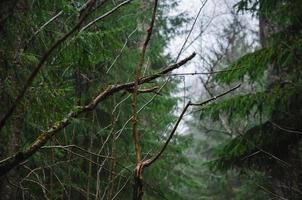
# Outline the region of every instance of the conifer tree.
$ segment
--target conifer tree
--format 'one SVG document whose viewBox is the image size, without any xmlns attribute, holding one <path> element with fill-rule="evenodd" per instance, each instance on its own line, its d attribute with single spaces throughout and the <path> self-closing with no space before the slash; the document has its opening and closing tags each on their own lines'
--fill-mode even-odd
<svg viewBox="0 0 302 200">
<path fill-rule="evenodd" d="M 301 71 L 301 11 L 301 2 L 297 1 L 262 0 L 251 1 L 241 0 L 236 5 L 239 12 L 249 12 L 259 19 L 260 29 L 261 48 L 243 56 L 228 67 L 230 71 L 216 75 L 215 79 L 218 84 L 231 84 L 239 81 L 249 86 L 238 95 L 213 104 L 202 111 L 202 117 L 209 116 L 216 121 L 221 113 L 226 113 L 231 126 L 247 123 L 247 128 L 225 144 L 216 149 L 216 159 L 211 163 L 212 169 L 227 170 L 234 168 L 243 172 L 260 170 L 265 173 L 265 181 L 258 183 L 259 188 L 267 192 L 274 197 L 288 199 L 301 199 L 301 155 L 300 150 L 301 128 L 301 79 L 299 75 Z"/>
<path fill-rule="evenodd" d="M 149 24 L 153 2 L 149 2 L 145 10 L 140 10 L 140 1 L 131 0 L 117 1 L 100 0 L 78 1 L 23 1 L 1 1 L 0 42 L 0 102 L 1 132 L 0 189 L 1 199 L 59 199 L 130 199 L 132 195 L 133 172 L 135 159 L 129 121 L 131 117 L 131 104 L 129 96 L 133 91 L 134 72 L 137 65 L 139 54 L 138 44 L 146 30 L 137 30 L 137 23 L 142 19 Z M 164 47 L 176 32 L 174 28 L 186 21 L 184 14 L 171 19 L 165 15 L 166 10 L 178 4 L 175 0 L 173 4 L 164 2 L 159 5 L 151 43 L 146 53 L 146 60 L 149 67 L 142 71 L 146 84 L 140 87 L 138 104 L 143 126 L 139 126 L 142 136 L 142 157 L 149 157 L 151 151 L 158 149 L 166 138 L 163 133 L 166 127 L 173 121 L 174 117 L 171 111 L 177 100 L 170 96 L 170 92 L 175 86 L 174 81 L 170 82 L 160 91 L 162 95 L 156 94 L 157 86 L 163 83 L 162 74 L 155 74 L 162 71 L 171 61 L 164 53 Z M 158 169 L 164 168 L 169 171 L 173 172 L 173 162 L 166 162 L 170 158 L 164 157 L 162 161 L 146 174 L 146 198 L 153 199 L 166 195 L 172 198 L 179 198 L 178 194 L 171 192 L 163 195 L 163 191 L 168 189 L 169 181 L 162 181 L 165 171 L 158 173 Z M 177 154 L 182 147 L 171 144 L 168 153 Z M 105 94 L 111 96 L 98 105 L 98 95 Z M 181 153 L 174 162 L 184 158 Z M 171 65 L 177 68 L 183 64 Z M 176 177 L 172 174 L 169 179 Z M 148 91 L 149 86 L 152 90 Z"/>
</svg>

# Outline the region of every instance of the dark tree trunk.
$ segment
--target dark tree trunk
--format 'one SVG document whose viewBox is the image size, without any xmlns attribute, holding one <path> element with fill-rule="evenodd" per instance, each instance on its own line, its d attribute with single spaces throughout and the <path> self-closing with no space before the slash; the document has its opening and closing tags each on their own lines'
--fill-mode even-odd
<svg viewBox="0 0 302 200">
<path fill-rule="evenodd" d="M 6 175 L 7 176 L 1 177 L 0 186 L 0 195 L 1 199 L 6 200 L 17 200 L 22 188 L 19 183 L 20 178 L 19 175 L 18 168 L 16 168 L 12 170 Z M 22 125 L 22 118 L 21 114 L 16 113 L 12 116 L 11 121 L 11 135 L 10 135 L 7 147 L 7 155 L 10 155 L 18 151 L 20 146 L 21 137 Z"/>
</svg>

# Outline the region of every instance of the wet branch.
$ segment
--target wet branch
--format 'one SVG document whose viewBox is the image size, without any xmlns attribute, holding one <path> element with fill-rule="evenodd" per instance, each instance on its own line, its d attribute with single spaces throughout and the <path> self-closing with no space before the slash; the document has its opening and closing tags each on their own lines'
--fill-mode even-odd
<svg viewBox="0 0 302 200">
<path fill-rule="evenodd" d="M 218 95 L 211 98 L 200 103 L 193 103 L 190 101 L 187 103 L 179 117 L 176 122 L 168 138 L 165 143 L 156 155 L 151 158 L 147 160 L 143 161 L 143 165 L 147 167 L 149 166 L 157 160 L 163 153 L 167 147 L 169 143 L 173 137 L 181 121 L 187 110 L 190 106 L 202 106 L 223 96 L 239 88 L 240 86 L 240 84 Z"/>
<path fill-rule="evenodd" d="M 154 3 L 152 15 L 151 20 L 149 27 L 147 31 L 147 34 L 142 47 L 139 62 L 136 71 L 135 76 L 135 80 L 132 95 L 132 132 L 136 158 L 136 167 L 134 173 L 133 197 L 133 200 L 141 200 L 143 197 L 143 184 L 142 175 L 138 169 L 137 171 L 137 167 L 140 166 L 141 159 L 141 155 L 140 134 L 138 130 L 138 105 L 139 83 L 141 78 L 142 70 L 142 69 L 145 63 L 145 54 L 152 35 L 156 17 L 156 13 L 158 5 L 158 0 L 155 0 Z"/>
<path fill-rule="evenodd" d="M 53 124 L 49 129 L 44 132 L 42 132 L 30 146 L 24 150 L 17 153 L 7 158 L 0 161 L 0 176 L 2 176 L 9 172 L 12 169 L 16 167 L 28 159 L 38 151 L 47 143 L 50 138 L 51 138 L 72 122 L 73 118 L 77 118 L 80 114 L 91 111 L 101 102 L 118 92 L 131 89 L 135 84 L 133 81 L 128 83 L 121 84 L 115 85 L 110 85 L 91 101 L 91 103 L 85 106 L 77 107 L 72 111 L 63 119 Z M 138 84 L 140 85 L 146 83 L 150 82 L 158 78 L 163 74 L 168 73 L 182 66 L 195 57 L 195 52 L 192 55 L 179 62 L 180 63 L 173 64 L 169 66 L 163 70 L 157 73 L 140 79 Z"/>
</svg>

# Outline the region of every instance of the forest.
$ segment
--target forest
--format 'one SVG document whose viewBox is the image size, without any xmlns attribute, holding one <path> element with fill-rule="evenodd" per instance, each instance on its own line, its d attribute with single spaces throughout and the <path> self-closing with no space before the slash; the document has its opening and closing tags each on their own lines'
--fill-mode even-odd
<svg viewBox="0 0 302 200">
<path fill-rule="evenodd" d="M 302 22 L 302 0 L 91 0 L 0 0 L 0 200 L 115 200 L 158 200 L 162 199 L 177 200 L 298 200 L 302 199 L 302 120 Z"/>
</svg>

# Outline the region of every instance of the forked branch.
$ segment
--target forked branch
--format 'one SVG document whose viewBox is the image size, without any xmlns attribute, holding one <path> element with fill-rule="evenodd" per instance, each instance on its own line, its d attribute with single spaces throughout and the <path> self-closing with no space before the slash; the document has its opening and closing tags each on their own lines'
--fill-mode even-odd
<svg viewBox="0 0 302 200">
<path fill-rule="evenodd" d="M 240 86 L 240 84 L 218 95 L 211 98 L 200 103 L 193 103 L 189 101 L 186 105 L 176 122 L 168 138 L 162 147 L 155 156 L 147 160 L 143 161 L 143 166 L 149 167 L 147 166 L 149 166 L 157 160 L 163 153 L 167 147 L 169 143 L 173 137 L 184 115 L 190 106 L 202 106 L 223 96 L 239 88 Z"/>
<path fill-rule="evenodd" d="M 140 134 L 138 130 L 138 102 L 139 84 L 141 77 L 142 69 L 144 65 L 145 61 L 145 56 L 148 45 L 151 38 L 155 22 L 156 17 L 156 13 L 158 4 L 158 0 L 155 0 L 154 3 L 152 15 L 151 20 L 149 27 L 147 31 L 147 34 L 142 47 L 139 62 L 136 71 L 135 76 L 135 80 L 133 89 L 132 100 L 132 111 L 133 115 L 132 120 L 132 128 L 133 140 L 135 149 L 136 161 L 136 169 L 140 166 L 141 158 L 141 153 Z M 139 170 L 135 170 L 134 174 L 134 178 L 133 199 L 136 200 L 141 200 L 143 196 L 143 184 L 141 174 Z"/>
<path fill-rule="evenodd" d="M 27 148 L 23 151 L 17 153 L 7 158 L 0 161 L 0 176 L 4 175 L 12 169 L 16 167 L 29 158 L 38 151 L 44 145 L 48 142 L 48 140 L 64 128 L 70 124 L 73 118 L 77 118 L 81 114 L 92 110 L 101 102 L 118 92 L 131 89 L 134 85 L 134 82 L 131 82 L 123 84 L 115 85 L 110 85 L 91 101 L 91 103 L 87 105 L 82 107 L 78 107 L 74 110 L 69 113 L 64 119 L 55 123 L 46 131 L 41 133 L 33 143 Z M 197 54 L 193 53 L 192 55 L 183 60 L 176 64 L 171 65 L 159 72 L 153 75 L 145 77 L 139 80 L 139 85 L 152 81 L 158 78 L 163 74 L 168 73 L 180 67 L 185 64 L 190 60 Z"/>
<path fill-rule="evenodd" d="M 159 151 L 157 151 L 159 152 L 149 159 L 141 161 L 137 164 L 134 172 L 135 184 L 134 186 L 136 190 L 133 190 L 137 193 L 134 193 L 134 200 L 140 200 L 142 199 L 143 189 L 142 191 L 143 185 L 143 176 L 144 168 L 149 166 L 153 164 L 164 152 L 174 135 L 176 131 L 186 112 L 190 106 L 202 106 L 223 96 L 235 90 L 240 87 L 240 84 L 218 95 L 211 98 L 200 103 L 196 103 L 188 102 L 178 118 L 168 138 L 162 147 Z"/>
</svg>

